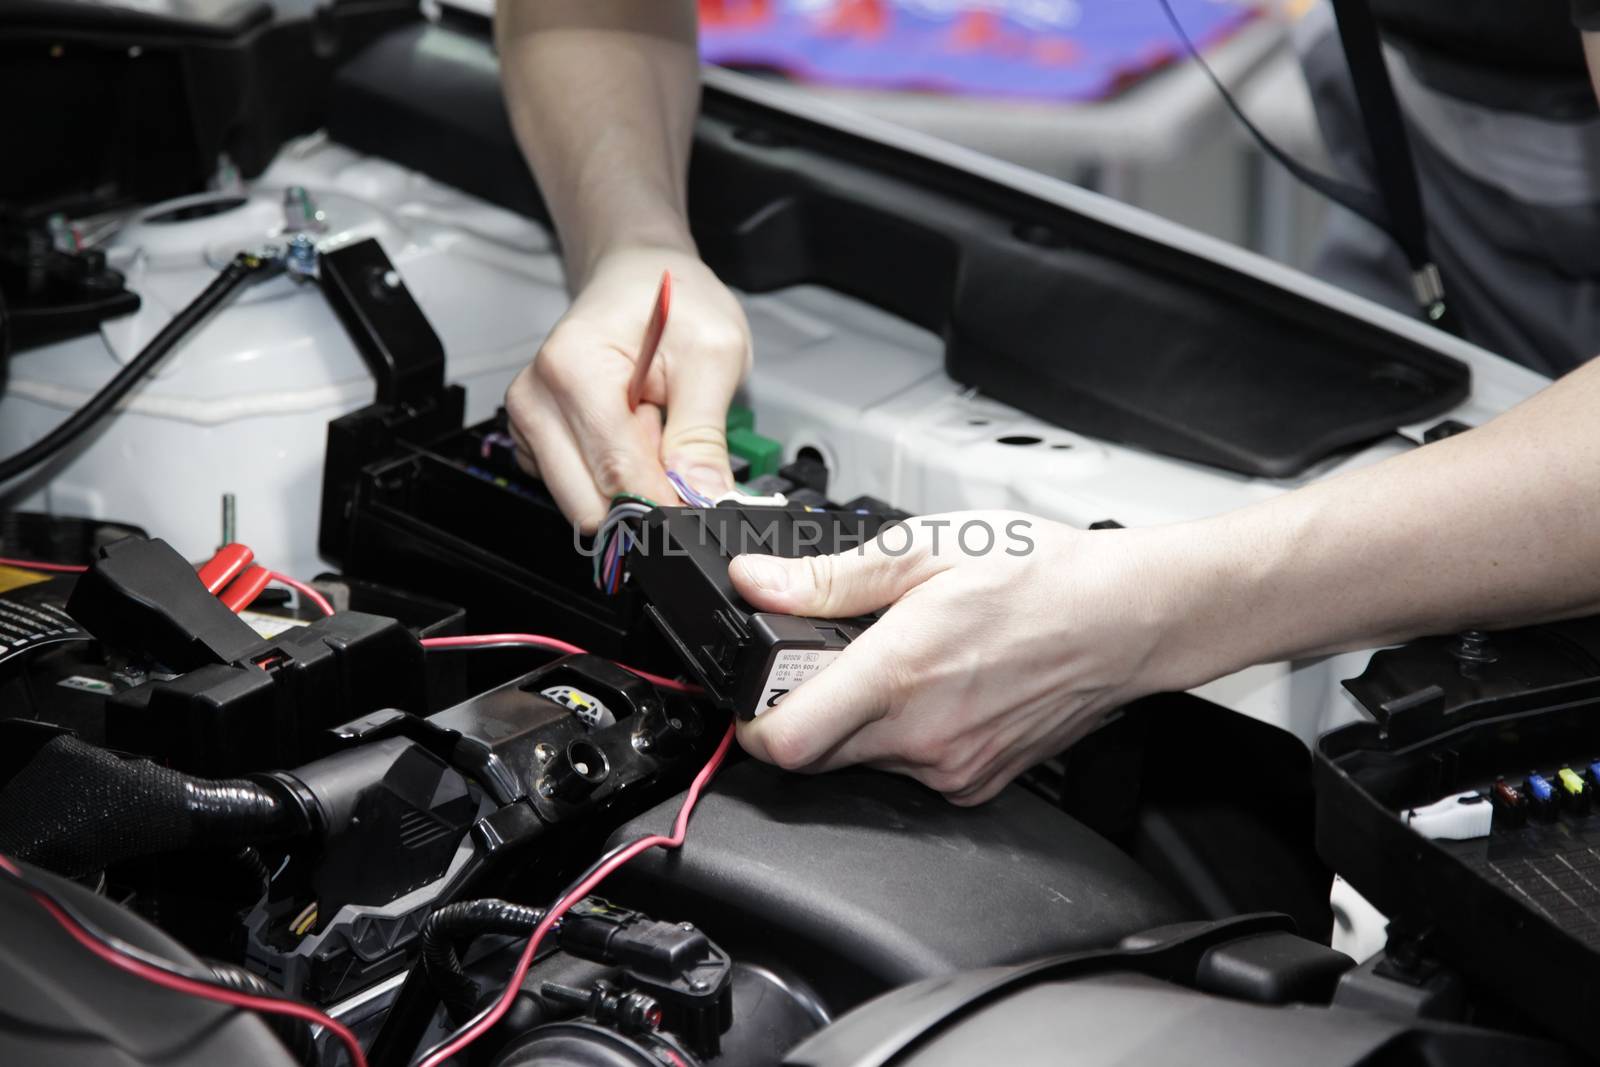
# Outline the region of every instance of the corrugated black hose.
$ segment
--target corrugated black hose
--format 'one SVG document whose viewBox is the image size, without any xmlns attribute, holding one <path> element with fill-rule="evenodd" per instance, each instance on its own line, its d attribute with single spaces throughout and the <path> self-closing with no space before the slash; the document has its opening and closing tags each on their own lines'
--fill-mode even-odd
<svg viewBox="0 0 1600 1067">
<path fill-rule="evenodd" d="M 543 916 L 544 910 L 491 898 L 452 903 L 431 913 L 421 929 L 420 955 L 426 973 L 452 1020 L 459 1026 L 478 1010 L 481 992 L 476 982 L 466 974 L 456 947 L 478 936 L 490 934 L 530 935 Z"/>
<path fill-rule="evenodd" d="M 0 852 L 68 877 L 81 877 L 126 859 L 199 847 L 233 847 L 306 835 L 312 828 L 305 811 L 285 802 L 266 786 L 245 779 L 217 780 L 195 778 L 143 759 L 125 759 L 73 737 L 61 736 L 50 740 L 0 792 Z"/>
</svg>

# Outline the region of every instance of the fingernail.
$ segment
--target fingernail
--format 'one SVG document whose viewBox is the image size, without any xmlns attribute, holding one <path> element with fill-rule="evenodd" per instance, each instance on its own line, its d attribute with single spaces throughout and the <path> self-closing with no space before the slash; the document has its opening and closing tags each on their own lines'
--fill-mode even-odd
<svg viewBox="0 0 1600 1067">
<path fill-rule="evenodd" d="M 789 584 L 788 568 L 769 556 L 755 554 L 740 557 L 744 575 L 749 583 L 761 591 L 774 593 L 786 591 Z"/>
<path fill-rule="evenodd" d="M 701 464 L 689 467 L 683 474 L 686 480 L 698 491 L 710 497 L 718 496 L 733 488 L 728 484 L 726 474 L 714 466 Z"/>
</svg>

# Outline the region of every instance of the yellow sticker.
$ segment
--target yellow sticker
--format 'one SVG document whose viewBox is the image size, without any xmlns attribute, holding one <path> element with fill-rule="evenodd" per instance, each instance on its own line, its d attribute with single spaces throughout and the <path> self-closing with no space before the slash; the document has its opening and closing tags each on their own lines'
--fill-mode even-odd
<svg viewBox="0 0 1600 1067">
<path fill-rule="evenodd" d="M 0 565 L 0 593 L 8 592 L 12 590 L 49 580 L 51 575 L 4 565 Z"/>
</svg>

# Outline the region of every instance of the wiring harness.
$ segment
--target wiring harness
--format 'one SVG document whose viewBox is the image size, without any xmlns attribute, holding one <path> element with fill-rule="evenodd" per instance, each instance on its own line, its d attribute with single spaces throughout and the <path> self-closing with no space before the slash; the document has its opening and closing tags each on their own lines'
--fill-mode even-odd
<svg viewBox="0 0 1600 1067">
<path fill-rule="evenodd" d="M 439 1067 L 466 1048 L 497 1024 L 510 1009 L 544 939 L 570 908 L 592 892 L 612 873 L 638 855 L 655 847 L 677 849 L 686 839 L 688 822 L 701 793 L 726 758 L 735 736 L 734 725 L 731 721 L 716 749 L 692 782 L 679 809 L 671 833 L 649 835 L 620 846 L 607 853 L 556 898 L 535 927 L 501 993 L 494 1002 L 445 1039 L 419 1055 L 411 1067 Z"/>
<path fill-rule="evenodd" d="M 628 524 L 641 519 L 658 505 L 646 497 L 633 494 L 621 494 L 613 498 L 611 509 L 598 529 L 593 543 L 594 581 L 596 588 L 609 595 L 615 595 L 620 588 L 624 577 L 624 557 L 636 541 L 635 528 Z"/>
</svg>

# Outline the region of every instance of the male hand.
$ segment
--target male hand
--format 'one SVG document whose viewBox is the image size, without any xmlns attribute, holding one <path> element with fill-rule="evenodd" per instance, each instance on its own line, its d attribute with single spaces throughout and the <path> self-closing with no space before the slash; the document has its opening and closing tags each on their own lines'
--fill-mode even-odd
<svg viewBox="0 0 1600 1067">
<path fill-rule="evenodd" d="M 1015 512 L 975 512 L 923 517 L 889 529 L 859 551 L 797 559 L 748 554 L 734 559 L 729 574 L 738 593 L 759 610 L 820 617 L 854 616 L 893 606 L 827 668 L 752 721 L 739 724 L 739 740 L 752 755 L 788 769 L 815 772 L 860 763 L 909 775 L 963 805 L 986 801 L 1026 768 L 1061 751 L 1093 728 L 1105 713 L 1135 697 L 1167 687 L 1162 658 L 1154 655 L 1166 612 L 1144 554 L 1130 550 L 1156 531 L 1082 531 Z"/>
<path fill-rule="evenodd" d="M 613 495 L 630 491 L 667 504 L 677 500 L 664 471 L 673 469 L 699 490 L 713 497 L 733 487 L 724 433 L 727 408 L 752 359 L 749 329 L 739 303 L 706 266 L 691 254 L 660 249 L 628 249 L 602 257 L 531 363 L 510 385 L 505 399 L 520 464 L 544 481 L 565 514 L 585 532 L 593 532 L 607 513 Z M 628 409 L 627 389 L 652 310 L 663 269 L 672 274 L 671 310 L 637 410 Z"/>
</svg>

